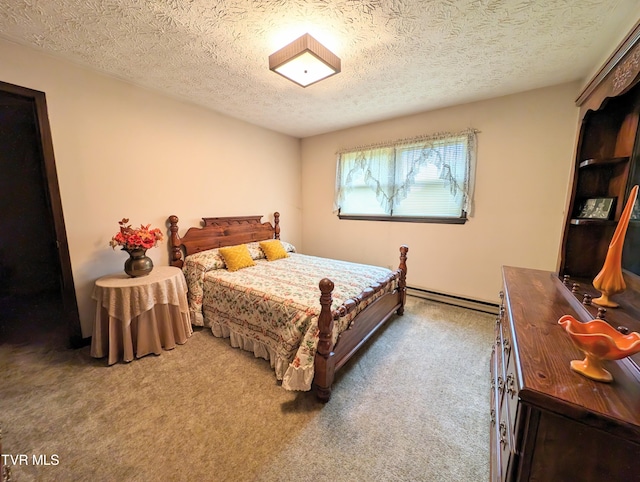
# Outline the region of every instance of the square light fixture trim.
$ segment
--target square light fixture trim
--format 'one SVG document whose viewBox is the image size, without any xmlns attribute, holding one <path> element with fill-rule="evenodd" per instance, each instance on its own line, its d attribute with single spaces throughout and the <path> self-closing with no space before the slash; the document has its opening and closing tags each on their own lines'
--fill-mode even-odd
<svg viewBox="0 0 640 482">
<path fill-rule="evenodd" d="M 310 35 L 305 34 L 269 56 L 269 69 L 304 87 L 341 72 L 341 62 L 339 58 Z"/>
</svg>

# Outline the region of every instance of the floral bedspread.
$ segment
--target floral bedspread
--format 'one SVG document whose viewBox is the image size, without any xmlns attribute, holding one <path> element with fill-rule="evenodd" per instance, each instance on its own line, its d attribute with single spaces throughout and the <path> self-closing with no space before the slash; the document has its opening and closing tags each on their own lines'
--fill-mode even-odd
<svg viewBox="0 0 640 482">
<path fill-rule="evenodd" d="M 184 263 L 183 270 L 188 286 L 188 297 L 191 323 L 195 326 L 204 326 L 204 322 L 202 309 L 204 276 L 208 271 L 226 268 L 224 261 L 217 248 L 203 251 L 187 256 Z M 260 248 L 258 242 L 246 243 L 251 256 L 255 260 L 267 258 L 264 253 Z M 295 252 L 295 247 L 289 243 L 281 241 L 287 252 Z"/>
<path fill-rule="evenodd" d="M 252 352 L 257 356 L 269 360 L 284 388 L 291 390 L 310 390 L 314 372 L 314 358 L 318 341 L 318 330 L 317 321 L 320 310 L 318 283 L 325 276 L 334 282 L 332 310 L 337 308 L 348 299 L 357 296 L 366 288 L 386 278 L 392 271 L 383 268 L 303 255 L 291 252 L 289 257 L 271 262 L 258 256 L 255 266 L 232 272 L 220 268 L 219 263 L 209 258 L 205 263 L 200 255 L 200 268 L 189 274 L 187 268 L 185 272 L 189 285 L 189 294 L 200 304 L 192 307 L 192 314 L 202 307 L 201 324 L 210 327 L 214 336 L 229 337 L 232 345 Z M 334 343 L 340 333 L 346 329 L 356 313 L 352 312 L 336 321 L 334 327 Z M 390 285 L 362 304 L 361 309 L 396 286 Z M 201 290 L 201 295 L 193 294 L 192 289 Z M 199 289 L 191 285 L 200 284 Z"/>
</svg>

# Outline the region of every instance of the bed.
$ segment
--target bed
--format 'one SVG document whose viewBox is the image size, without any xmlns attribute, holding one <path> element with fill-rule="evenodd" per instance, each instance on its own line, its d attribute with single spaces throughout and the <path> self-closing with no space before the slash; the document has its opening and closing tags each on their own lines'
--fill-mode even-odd
<svg viewBox="0 0 640 482">
<path fill-rule="evenodd" d="M 261 221 L 262 216 L 243 216 L 202 218 L 203 225 L 189 228 L 183 236 L 179 236 L 178 216 L 169 216 L 170 264 L 183 269 L 187 280 L 191 321 L 193 325 L 209 327 L 215 336 L 230 338 L 232 346 L 252 351 L 255 355 L 269 360 L 284 388 L 291 390 L 313 390 L 322 402 L 329 401 L 335 374 L 378 329 L 395 314 L 402 315 L 406 298 L 407 246 L 400 246 L 399 267 L 395 270 L 304 255 L 296 252 L 295 247 L 280 239 L 280 214 L 275 212 L 272 223 Z M 227 247 L 237 248 L 246 246 L 254 265 L 235 271 L 228 270 L 220 254 Z M 275 242 L 287 255 L 275 261 L 267 259 L 261 247 Z"/>
</svg>

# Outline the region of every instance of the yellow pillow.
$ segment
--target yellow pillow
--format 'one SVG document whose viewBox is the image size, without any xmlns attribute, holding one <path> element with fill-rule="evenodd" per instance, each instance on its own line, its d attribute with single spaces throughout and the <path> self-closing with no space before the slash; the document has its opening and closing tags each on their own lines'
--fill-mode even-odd
<svg viewBox="0 0 640 482">
<path fill-rule="evenodd" d="M 263 241 L 258 244 L 267 257 L 268 261 L 272 261 L 288 257 L 289 256 L 285 249 L 280 240 L 274 239 L 275 240 Z"/>
<path fill-rule="evenodd" d="M 255 265 L 246 245 L 239 245 L 219 248 L 219 253 L 223 258 L 228 270 L 231 271 L 237 271 L 237 270 Z"/>
</svg>

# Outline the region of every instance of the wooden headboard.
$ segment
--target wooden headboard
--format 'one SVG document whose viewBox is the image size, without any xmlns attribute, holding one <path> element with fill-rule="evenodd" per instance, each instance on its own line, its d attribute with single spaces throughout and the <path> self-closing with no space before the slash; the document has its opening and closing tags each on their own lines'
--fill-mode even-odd
<svg viewBox="0 0 640 482">
<path fill-rule="evenodd" d="M 249 216 L 215 217 L 202 218 L 203 227 L 190 227 L 182 238 L 178 234 L 178 217 L 174 215 L 168 217 L 170 233 L 169 241 L 170 247 L 170 265 L 182 268 L 185 256 L 210 249 L 272 239 L 280 239 L 279 212 L 274 212 L 274 225 L 268 222 L 261 223 L 262 216 Z"/>
</svg>

